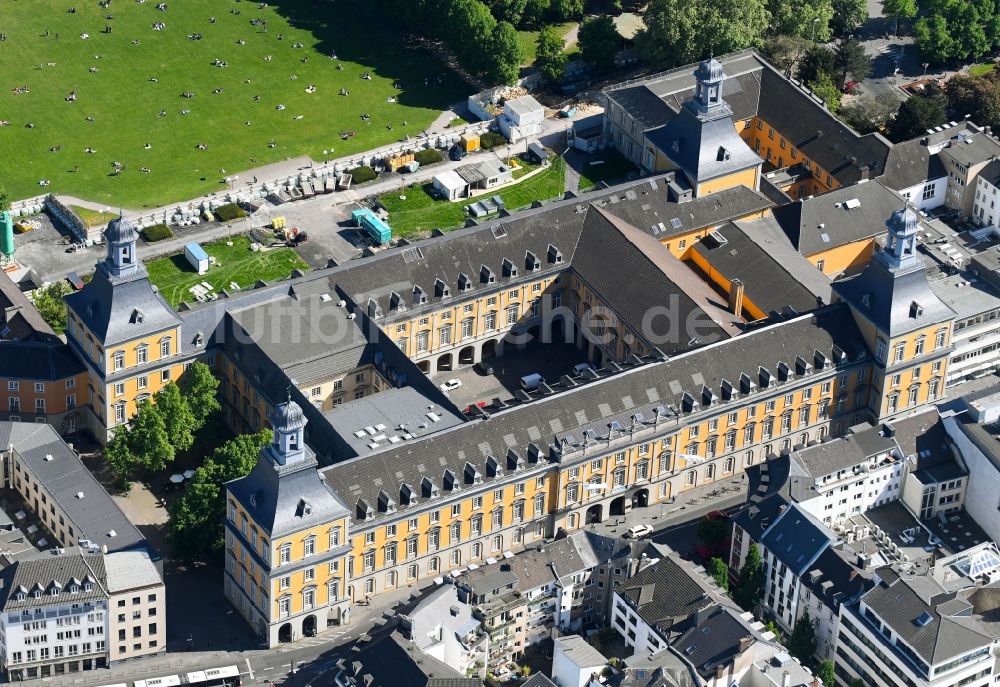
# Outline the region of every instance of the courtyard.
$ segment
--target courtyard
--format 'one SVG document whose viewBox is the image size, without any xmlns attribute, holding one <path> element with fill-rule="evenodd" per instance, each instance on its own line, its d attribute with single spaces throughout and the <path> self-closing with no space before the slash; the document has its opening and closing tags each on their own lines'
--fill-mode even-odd
<svg viewBox="0 0 1000 687">
<path fill-rule="evenodd" d="M 351 154 L 421 133 L 449 104 L 462 99 L 470 88 L 424 49 L 408 42 L 387 25 L 374 6 L 359 0 L 331 0 L 320 14 L 308 0 L 282 0 L 266 4 L 211 0 L 167 4 L 125 2 L 103 7 L 93 1 L 74 8 L 56 0 L 5 0 L 2 26 L 8 40 L 0 42 L 0 73 L 7 78 L 0 95 L 0 163 L 11 198 L 25 198 L 47 191 L 128 208 L 151 207 L 224 189 L 224 176 L 304 154 L 318 160 Z M 350 21 L 326 21 L 327 17 L 351 17 Z"/>
</svg>

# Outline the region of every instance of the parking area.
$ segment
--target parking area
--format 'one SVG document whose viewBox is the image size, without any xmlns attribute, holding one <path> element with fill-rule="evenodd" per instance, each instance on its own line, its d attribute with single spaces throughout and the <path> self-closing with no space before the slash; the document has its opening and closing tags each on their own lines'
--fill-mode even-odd
<svg viewBox="0 0 1000 687">
<path fill-rule="evenodd" d="M 93 270 L 94 263 L 102 258 L 105 248 L 101 246 L 94 246 L 74 252 L 66 252 L 71 240 L 68 233 L 63 228 L 56 226 L 48 214 L 43 213 L 32 217 L 40 224 L 36 229 L 15 236 L 15 259 L 21 264 L 33 268 L 43 281 L 55 281 L 63 278 L 71 271 L 76 271 L 81 275 Z"/>
<path fill-rule="evenodd" d="M 550 382 L 556 381 L 563 375 L 572 373 L 573 366 L 586 360 L 586 353 L 571 344 L 564 343 L 534 344 L 523 349 L 504 352 L 502 356 L 487 358 L 485 362 L 493 369 L 492 374 L 482 374 L 471 366 L 451 372 L 436 373 L 433 380 L 440 385 L 452 379 L 461 381 L 461 386 L 445 393 L 462 409 L 477 403 L 491 403 L 494 398 L 509 400 L 519 388 L 520 378 L 536 372 Z"/>
<path fill-rule="evenodd" d="M 317 196 L 310 199 L 279 205 L 266 204 L 253 215 L 253 226 L 260 226 L 270 223 L 277 217 L 284 217 L 288 227 L 297 227 L 308 234 L 308 241 L 296 247 L 296 251 L 312 269 L 325 268 L 331 260 L 339 264 L 359 256 L 364 246 L 362 237 L 350 223 L 350 212 L 354 205 L 333 204 L 329 196 Z"/>
</svg>

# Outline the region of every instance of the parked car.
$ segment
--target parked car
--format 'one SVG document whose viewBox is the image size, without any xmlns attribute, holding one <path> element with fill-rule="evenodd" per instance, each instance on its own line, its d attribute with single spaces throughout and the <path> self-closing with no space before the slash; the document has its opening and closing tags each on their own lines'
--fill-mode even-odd
<svg viewBox="0 0 1000 687">
<path fill-rule="evenodd" d="M 478 375 L 487 376 L 494 374 L 494 370 L 492 366 L 489 362 L 484 361 L 480 361 L 474 365 L 474 369 Z"/>
<path fill-rule="evenodd" d="M 470 404 L 464 408 L 463 413 L 467 415 L 472 415 L 475 407 L 484 408 L 489 404 L 485 401 L 479 401 L 474 404 Z"/>
<path fill-rule="evenodd" d="M 636 539 L 640 539 L 648 535 L 653 532 L 653 528 L 646 524 L 639 524 L 631 527 L 622 535 L 626 538 Z"/>
<path fill-rule="evenodd" d="M 440 385 L 441 390 L 446 392 L 454 390 L 459 388 L 462 386 L 462 382 L 458 379 L 453 378 L 453 379 L 448 380 Z"/>
<path fill-rule="evenodd" d="M 454 144 L 449 151 L 449 156 L 450 160 L 455 161 L 459 161 L 463 159 L 467 156 L 467 152 L 460 144 Z"/>
<path fill-rule="evenodd" d="M 583 376 L 587 370 L 593 370 L 594 366 L 588 362 L 577 363 L 573 368 L 573 372 L 574 376 Z"/>
<path fill-rule="evenodd" d="M 538 389 L 538 387 L 546 381 L 539 373 L 531 373 L 520 378 L 520 387 L 526 391 L 534 391 Z"/>
</svg>

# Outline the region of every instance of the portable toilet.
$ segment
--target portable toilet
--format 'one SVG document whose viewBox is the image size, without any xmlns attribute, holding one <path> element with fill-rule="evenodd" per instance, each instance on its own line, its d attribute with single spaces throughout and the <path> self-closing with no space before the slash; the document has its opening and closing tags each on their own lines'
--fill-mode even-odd
<svg viewBox="0 0 1000 687">
<path fill-rule="evenodd" d="M 185 245 L 184 255 L 187 260 L 200 276 L 204 274 L 209 270 L 209 256 L 199 244 L 192 242 Z"/>
<path fill-rule="evenodd" d="M 2 262 L 11 262 L 13 259 L 15 243 L 14 242 L 13 217 L 9 211 L 0 212 L 0 257 L 2 257 Z"/>
<path fill-rule="evenodd" d="M 481 146 L 480 135 L 466 132 L 459 138 L 463 149 L 467 152 L 471 152 L 479 150 Z"/>
<path fill-rule="evenodd" d="M 285 228 L 287 223 L 286 218 L 282 216 L 277 216 L 279 217 L 274 217 L 271 223 L 273 229 L 277 230 L 281 230 Z"/>
</svg>

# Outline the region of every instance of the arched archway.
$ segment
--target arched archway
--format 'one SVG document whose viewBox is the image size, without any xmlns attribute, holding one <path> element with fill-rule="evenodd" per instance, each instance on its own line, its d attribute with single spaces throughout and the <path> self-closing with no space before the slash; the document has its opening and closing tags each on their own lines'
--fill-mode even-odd
<svg viewBox="0 0 1000 687">
<path fill-rule="evenodd" d="M 603 522 L 603 506 L 600 504 L 596 504 L 589 507 L 586 512 L 586 523 L 590 524 Z"/>
<path fill-rule="evenodd" d="M 437 372 L 452 371 L 452 363 L 453 357 L 452 353 L 447 353 L 442 355 L 437 359 L 436 368 Z"/>
<path fill-rule="evenodd" d="M 285 623 L 279 628 L 278 637 L 278 641 L 281 643 L 288 643 L 292 641 L 292 628 L 291 623 Z"/>
<path fill-rule="evenodd" d="M 307 637 L 317 636 L 318 630 L 317 617 L 313 614 L 309 614 L 303 621 L 303 635 Z"/>
<path fill-rule="evenodd" d="M 609 514 L 612 516 L 621 516 L 626 514 L 626 500 L 623 495 L 612 500 L 609 510 Z"/>
<path fill-rule="evenodd" d="M 474 346 L 466 346 L 459 351 L 458 356 L 458 363 L 461 365 L 469 365 L 475 363 L 475 350 Z"/>
<path fill-rule="evenodd" d="M 417 362 L 417 366 L 420 371 L 426 374 L 429 372 L 429 361 L 425 360 Z"/>
<path fill-rule="evenodd" d="M 649 490 L 644 488 L 639 490 L 633 495 L 632 502 L 633 507 L 645 507 L 648 505 L 649 497 Z"/>
<path fill-rule="evenodd" d="M 497 340 L 493 339 L 483 342 L 481 349 L 481 359 L 484 360 L 497 355 Z"/>
</svg>

